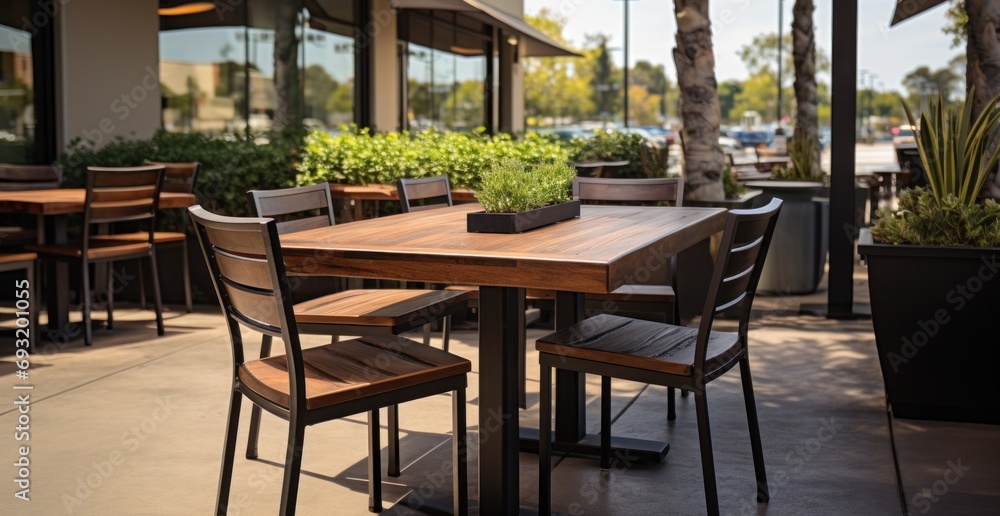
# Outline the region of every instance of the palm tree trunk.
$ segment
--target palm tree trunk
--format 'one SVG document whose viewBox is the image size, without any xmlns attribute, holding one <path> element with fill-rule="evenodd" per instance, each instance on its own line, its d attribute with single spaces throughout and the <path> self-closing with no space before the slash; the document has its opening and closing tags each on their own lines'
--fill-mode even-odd
<svg viewBox="0 0 1000 516">
<path fill-rule="evenodd" d="M 815 177 L 820 176 L 820 154 L 818 132 L 818 99 L 816 75 L 816 50 L 813 14 L 815 7 L 813 0 L 796 0 L 793 9 L 792 34 L 793 40 L 793 54 L 795 73 L 794 87 L 796 103 L 794 138 L 808 143 L 813 154 L 811 174 Z"/>
<path fill-rule="evenodd" d="M 976 87 L 973 110 L 973 116 L 976 117 L 990 100 L 1000 92 L 1000 3 L 993 0 L 967 0 L 966 7 L 968 14 L 967 65 L 967 88 Z"/>
<path fill-rule="evenodd" d="M 720 110 L 715 73 L 711 25 L 709 14 L 709 0 L 674 0 L 677 25 L 676 44 L 673 54 L 677 71 L 681 117 L 683 123 L 682 138 L 684 158 L 685 198 L 691 200 L 723 200 L 725 196 L 722 181 L 724 157 L 718 142 L 720 134 Z"/>
<path fill-rule="evenodd" d="M 272 129 L 279 130 L 295 126 L 301 122 L 301 117 L 299 111 L 299 84 L 297 60 L 298 40 L 295 33 L 295 29 L 298 23 L 297 16 L 296 2 L 284 1 L 275 2 L 274 68 L 275 108 Z"/>
</svg>

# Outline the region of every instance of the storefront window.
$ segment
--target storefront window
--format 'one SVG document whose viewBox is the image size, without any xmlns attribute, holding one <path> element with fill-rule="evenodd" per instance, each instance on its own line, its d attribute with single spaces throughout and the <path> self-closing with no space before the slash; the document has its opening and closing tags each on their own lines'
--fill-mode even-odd
<svg viewBox="0 0 1000 516">
<path fill-rule="evenodd" d="M 32 50 L 32 33 L 17 28 L 24 26 L 19 21 L 23 19 L 30 19 L 30 3 L 25 0 L 5 3 L 0 19 L 0 163 L 24 164 L 34 162 L 35 131 L 36 127 L 34 85 L 34 66 Z"/>
<path fill-rule="evenodd" d="M 486 124 L 485 99 L 486 61 L 487 38 L 481 25 L 454 12 L 438 12 L 431 16 L 419 12 L 409 13 L 401 33 L 407 47 L 406 59 L 407 121 L 410 129 L 417 130 L 429 127 L 453 130 L 472 130 Z"/>
</svg>

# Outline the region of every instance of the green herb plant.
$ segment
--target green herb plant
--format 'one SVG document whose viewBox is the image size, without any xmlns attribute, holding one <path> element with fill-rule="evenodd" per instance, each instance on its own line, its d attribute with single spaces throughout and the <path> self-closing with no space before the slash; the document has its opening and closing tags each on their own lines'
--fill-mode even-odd
<svg viewBox="0 0 1000 516">
<path fill-rule="evenodd" d="M 788 181 L 822 181 L 822 177 L 814 173 L 814 150 L 818 145 L 818 141 L 814 138 L 808 138 L 802 135 L 796 134 L 788 140 L 788 152 L 791 159 L 791 165 L 787 167 L 779 165 L 772 168 L 772 179 Z"/>
<path fill-rule="evenodd" d="M 479 187 L 476 191 L 479 202 L 487 213 L 519 213 L 569 201 L 572 197 L 571 188 L 576 171 L 565 163 L 546 163 L 538 165 L 531 165 L 515 160 L 504 160 L 493 165 L 490 170 L 482 175 Z"/>
<path fill-rule="evenodd" d="M 731 165 L 727 162 L 724 167 L 723 172 L 723 186 L 726 199 L 734 199 L 738 198 L 746 192 L 746 187 L 738 182 L 733 178 Z"/>
<path fill-rule="evenodd" d="M 989 199 L 982 203 L 977 200 L 989 173 L 996 167 L 1000 153 L 997 126 L 1000 116 L 997 106 L 1000 96 L 994 97 L 973 122 L 971 116 L 974 94 L 971 90 L 960 110 L 955 107 L 946 109 L 942 98 L 931 99 L 928 110 L 921 115 L 916 137 L 917 148 L 926 174 L 929 189 L 915 188 L 900 195 L 898 212 L 892 213 L 884 208 L 871 230 L 873 240 L 885 243 L 898 244 L 1000 247 L 1000 205 Z M 917 126 L 915 118 L 904 101 L 904 107 L 911 125 Z"/>
</svg>

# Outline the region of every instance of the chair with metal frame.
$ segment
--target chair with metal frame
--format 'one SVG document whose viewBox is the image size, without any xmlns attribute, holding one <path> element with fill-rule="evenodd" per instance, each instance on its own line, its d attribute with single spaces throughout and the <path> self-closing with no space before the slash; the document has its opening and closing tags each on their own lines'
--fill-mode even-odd
<svg viewBox="0 0 1000 516">
<path fill-rule="evenodd" d="M 748 419 L 759 502 L 768 502 L 769 496 L 748 357 L 748 331 L 751 306 L 782 201 L 777 198 L 761 209 L 730 211 L 703 314 L 698 329 L 605 314 L 597 315 L 537 340 L 536 346 L 540 354 L 541 379 L 539 507 L 542 515 L 551 512 L 551 466 L 552 368 L 601 375 L 601 469 L 609 469 L 611 465 L 610 377 L 683 389 L 694 393 L 697 416 L 706 501 L 709 514 L 719 515 L 719 508 L 706 396 L 706 385 L 739 364 Z M 712 331 L 713 321 L 717 315 L 734 308 L 740 311 L 738 333 Z"/>
<path fill-rule="evenodd" d="M 424 327 L 424 344 L 429 345 L 428 327 L 436 321 L 443 320 L 447 331 L 452 314 L 465 310 L 468 293 L 433 290 L 396 289 L 356 289 L 345 290 L 296 304 L 293 308 L 299 332 L 303 334 L 332 336 L 334 342 L 342 335 L 396 335 Z M 328 182 L 315 185 L 277 190 L 253 190 L 246 193 L 253 216 L 275 218 L 278 235 L 297 231 L 334 226 L 334 211 Z M 392 405 L 388 410 L 389 444 L 389 476 L 397 477 L 400 473 L 398 409 Z M 260 408 L 254 407 L 252 411 L 247 457 L 256 459 L 260 414 Z M 272 336 L 263 334 L 260 358 L 269 356 Z M 443 337 L 444 341 L 443 349 L 447 352 L 450 333 L 446 331 Z"/>
<path fill-rule="evenodd" d="M 0 164 L 0 191 L 13 191 L 55 189 L 60 187 L 62 172 L 61 167 L 54 165 L 22 165 Z M 37 225 L 41 222 L 42 216 L 32 217 L 19 214 L 4 214 L 0 223 L 0 246 L 4 247 L 21 246 L 27 244 L 39 243 Z"/>
<path fill-rule="evenodd" d="M 90 264 L 107 263 L 110 267 L 113 262 L 128 260 L 148 260 L 153 276 L 154 305 L 156 317 L 157 335 L 162 336 L 164 332 L 155 247 L 153 238 L 157 210 L 164 169 L 160 164 L 136 167 L 88 167 L 87 186 L 85 202 L 82 239 L 77 242 L 64 244 L 27 246 L 26 250 L 35 252 L 44 260 L 80 262 L 82 271 L 82 284 L 81 297 L 85 345 L 92 345 L 91 308 L 92 300 L 89 269 Z M 116 223 L 135 222 L 148 224 L 144 240 L 97 238 L 97 226 L 113 227 Z M 114 284 L 114 274 L 108 274 L 107 297 L 107 329 L 113 329 Z"/>
<path fill-rule="evenodd" d="M 652 315 L 662 322 L 680 324 L 680 313 L 675 290 L 677 267 L 676 256 L 671 256 L 668 263 L 660 264 L 669 271 L 669 284 L 627 284 L 608 294 L 586 294 L 585 299 L 585 309 L 588 314 L 604 313 L 641 315 L 645 318 Z M 573 195 L 585 204 L 601 203 L 614 204 L 654 204 L 669 203 L 676 207 L 681 207 L 683 202 L 683 178 L 614 179 L 576 177 L 573 182 Z M 676 417 L 674 388 L 668 388 L 668 420 L 673 421 Z"/>
<path fill-rule="evenodd" d="M 373 335 L 307 349 L 301 347 L 296 314 L 291 303 L 290 288 L 279 243 L 279 228 L 274 219 L 222 217 L 196 206 L 189 209 L 227 323 L 232 348 L 231 397 L 215 514 L 227 514 L 242 398 L 246 396 L 256 408 L 262 408 L 290 423 L 283 476 L 280 515 L 295 514 L 305 426 L 363 413 L 368 413 L 369 463 L 369 511 L 382 511 L 379 409 L 450 391 L 453 405 L 453 477 L 455 514 L 468 513 L 465 413 L 467 374 L 472 369 L 469 361 L 446 352 L 394 335 Z M 248 361 L 244 359 L 241 327 L 282 341 L 285 350 L 283 355 Z M 356 364 L 377 359 L 379 368 L 358 368 Z"/>
<path fill-rule="evenodd" d="M 28 326 L 23 328 L 18 326 L 15 331 L 15 347 L 34 352 L 35 347 L 37 328 L 37 316 L 41 303 L 36 297 L 35 261 L 37 260 L 37 253 L 0 253 L 0 273 L 23 270 L 27 281 L 25 288 L 19 287 L 20 283 L 15 283 L 15 307 L 18 314 L 27 312 Z M 19 338 L 22 330 L 27 330 L 27 338 L 23 339 Z M 16 320 L 21 318 L 16 316 Z M 21 344 L 26 341 L 26 345 Z M 28 308 L 24 309 L 25 304 Z"/>
</svg>

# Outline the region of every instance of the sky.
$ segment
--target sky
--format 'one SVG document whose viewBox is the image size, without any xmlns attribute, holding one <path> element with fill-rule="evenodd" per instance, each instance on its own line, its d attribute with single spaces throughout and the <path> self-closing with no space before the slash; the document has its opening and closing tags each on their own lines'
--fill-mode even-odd
<svg viewBox="0 0 1000 516">
<path fill-rule="evenodd" d="M 942 33 L 941 29 L 946 23 L 945 6 L 940 6 L 892 28 L 888 26 L 895 0 L 859 0 L 859 70 L 870 71 L 875 88 L 903 91 L 902 80 L 907 73 L 921 65 L 937 68 L 946 66 L 951 58 L 964 52 L 964 48 L 951 48 L 951 37 Z M 711 0 L 716 68 L 716 76 L 720 82 L 729 79 L 745 79 L 749 74 L 736 52 L 756 35 L 769 32 L 777 32 L 779 0 Z M 635 0 L 630 3 L 630 63 L 642 60 L 665 64 L 668 77 L 673 81 L 676 75 L 671 55 L 676 27 L 672 0 Z M 546 7 L 567 17 L 564 33 L 572 45 L 582 45 L 585 35 L 600 33 L 611 35 L 610 47 L 622 49 L 624 27 L 623 2 L 619 0 L 524 0 L 525 14 L 534 14 Z M 816 0 L 815 20 L 817 43 L 830 56 L 832 32 L 832 0 Z M 784 32 L 790 32 L 793 0 L 784 0 Z M 621 49 L 611 53 L 620 67 L 623 59 Z"/>
</svg>

